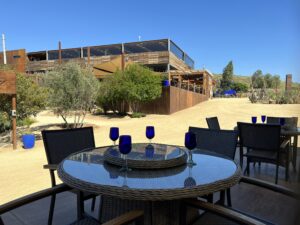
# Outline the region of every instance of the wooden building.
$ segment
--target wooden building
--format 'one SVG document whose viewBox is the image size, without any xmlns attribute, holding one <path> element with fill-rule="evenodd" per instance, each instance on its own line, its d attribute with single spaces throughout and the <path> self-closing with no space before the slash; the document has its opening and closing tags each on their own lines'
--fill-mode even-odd
<svg viewBox="0 0 300 225">
<path fill-rule="evenodd" d="M 97 78 L 102 79 L 112 74 L 118 69 L 123 69 L 128 63 L 138 63 L 146 66 L 157 72 L 167 73 L 172 88 L 169 89 L 170 102 L 176 101 L 180 103 L 181 95 L 189 96 L 183 105 L 171 109 L 157 110 L 161 112 L 169 114 L 179 110 L 193 105 L 211 97 L 212 95 L 213 77 L 211 73 L 206 70 L 194 70 L 194 62 L 192 58 L 172 41 L 169 39 L 162 39 L 158 40 L 154 40 L 115 44 L 110 45 L 92 46 L 65 49 L 61 48 L 60 42 L 57 50 L 46 50 L 26 53 L 24 49 L 12 51 L 7 51 L 8 64 L 12 65 L 20 72 L 25 72 L 28 74 L 43 73 L 53 69 L 55 65 L 72 61 L 84 65 L 92 66 L 94 74 Z M 184 91 L 174 91 L 174 87 L 201 95 L 201 97 L 189 94 L 182 94 Z M 144 108 L 146 112 L 158 111 L 156 110 L 148 110 L 152 107 L 146 106 Z M 3 63 L 3 54 L 0 54 L 0 64 Z M 182 93 L 177 96 L 174 100 L 172 96 L 175 93 Z"/>
</svg>

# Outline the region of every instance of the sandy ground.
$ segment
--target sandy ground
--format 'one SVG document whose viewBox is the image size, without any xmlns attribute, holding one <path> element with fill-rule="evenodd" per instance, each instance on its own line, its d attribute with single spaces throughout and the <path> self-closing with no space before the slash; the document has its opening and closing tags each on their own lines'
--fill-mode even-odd
<svg viewBox="0 0 300 225">
<path fill-rule="evenodd" d="M 222 129 L 233 129 L 237 121 L 250 122 L 252 116 L 259 116 L 263 114 L 271 116 L 296 116 L 300 118 L 300 104 L 288 105 L 251 104 L 247 98 L 240 99 L 213 99 L 190 108 L 170 115 L 147 115 L 147 117 L 132 119 L 128 117 L 122 118 L 108 118 L 104 116 L 87 116 L 85 122 L 94 125 L 95 140 L 97 146 L 112 144 L 108 136 L 110 126 L 119 126 L 121 134 L 128 134 L 132 135 L 133 142 L 146 142 L 145 129 L 145 125 L 154 125 L 156 133 L 153 142 L 183 145 L 183 137 L 189 126 L 208 127 L 204 118 L 217 115 Z M 0 205 L 11 200 L 42 189 L 50 187 L 50 181 L 49 172 L 42 167 L 47 163 L 42 141 L 40 139 L 32 150 L 23 150 L 19 141 L 18 146 L 18 150 L 12 150 L 11 146 L 0 149 Z M 63 122 L 61 118 L 54 116 L 51 112 L 45 111 L 36 116 L 37 121 L 33 126 L 43 125 L 51 123 L 59 123 Z M 300 125 L 300 120 L 297 125 Z"/>
</svg>

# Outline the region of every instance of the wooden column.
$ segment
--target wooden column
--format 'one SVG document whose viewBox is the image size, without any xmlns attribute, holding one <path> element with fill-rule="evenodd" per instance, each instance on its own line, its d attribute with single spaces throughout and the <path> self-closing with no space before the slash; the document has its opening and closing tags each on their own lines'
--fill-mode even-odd
<svg viewBox="0 0 300 225">
<path fill-rule="evenodd" d="M 17 139 L 16 124 L 16 115 L 12 115 L 12 142 L 14 151 L 16 148 L 17 150 Z M 12 109 L 15 113 L 16 111 L 16 94 L 12 95 Z"/>
</svg>

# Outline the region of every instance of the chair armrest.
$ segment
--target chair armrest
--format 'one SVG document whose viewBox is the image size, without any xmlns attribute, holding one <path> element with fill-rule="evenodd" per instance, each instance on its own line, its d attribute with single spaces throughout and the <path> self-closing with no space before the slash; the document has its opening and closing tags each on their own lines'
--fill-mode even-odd
<svg viewBox="0 0 300 225">
<path fill-rule="evenodd" d="M 47 165 L 43 165 L 43 167 L 44 169 L 57 170 L 58 165 L 56 164 L 45 164 Z"/>
<path fill-rule="evenodd" d="M 65 184 L 61 184 L 54 187 L 42 190 L 38 192 L 19 198 L 10 202 L 4 204 L 0 206 L 0 215 L 4 213 L 12 210 L 21 206 L 32 202 L 49 196 L 55 194 L 70 190 L 72 188 Z"/>
<path fill-rule="evenodd" d="M 257 179 L 243 176 L 240 180 L 240 182 L 251 184 L 257 186 L 277 192 L 293 198 L 298 199 L 300 200 L 300 194 L 293 191 L 289 189 L 279 185 L 275 185 L 275 184 Z"/>
<path fill-rule="evenodd" d="M 280 148 L 281 149 L 283 149 L 287 147 L 290 142 L 290 140 L 288 139 L 286 139 L 281 143 Z"/>
<path fill-rule="evenodd" d="M 191 199 L 186 199 L 188 200 L 184 200 L 184 203 L 189 206 L 196 208 L 203 209 L 201 210 L 206 210 L 219 215 L 236 222 L 240 224 L 251 225 L 265 225 L 265 223 L 235 211 L 229 208 L 227 208 L 223 206 L 217 205 L 199 200 Z"/>
<path fill-rule="evenodd" d="M 130 223 L 135 221 L 139 219 L 142 220 L 143 220 L 144 212 L 139 210 L 134 210 L 136 211 L 131 211 L 121 215 L 121 216 L 115 218 L 109 221 L 102 224 L 103 225 L 121 225 Z"/>
</svg>

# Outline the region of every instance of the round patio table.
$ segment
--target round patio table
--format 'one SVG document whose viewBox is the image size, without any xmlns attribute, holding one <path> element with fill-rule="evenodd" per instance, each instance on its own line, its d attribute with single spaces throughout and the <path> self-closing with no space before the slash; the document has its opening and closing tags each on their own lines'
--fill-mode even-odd
<svg viewBox="0 0 300 225">
<path fill-rule="evenodd" d="M 185 164 L 169 168 L 159 169 L 133 169 L 127 172 L 121 172 L 119 167 L 106 162 L 104 159 L 104 155 L 111 146 L 106 146 L 76 153 L 71 155 L 61 162 L 58 169 L 58 174 L 62 181 L 73 188 L 102 195 L 102 222 L 114 217 L 122 213 L 135 208 L 143 208 L 145 212 L 145 224 L 179 224 L 180 206 L 180 199 L 189 198 L 193 198 L 217 192 L 229 188 L 237 183 L 241 176 L 241 171 L 239 166 L 233 161 L 215 154 L 197 149 L 193 150 L 193 159 L 196 165 L 192 166 Z M 176 150 L 186 150 L 178 146 L 166 145 L 165 157 L 161 157 L 162 159 L 167 158 L 172 154 L 172 147 Z M 146 150 L 147 144 L 141 143 L 139 144 L 133 144 L 133 149 L 138 149 L 139 152 Z M 161 155 L 161 144 L 152 144 L 154 147 L 154 154 L 159 146 Z M 145 158 L 141 160 L 152 160 Z"/>
</svg>

